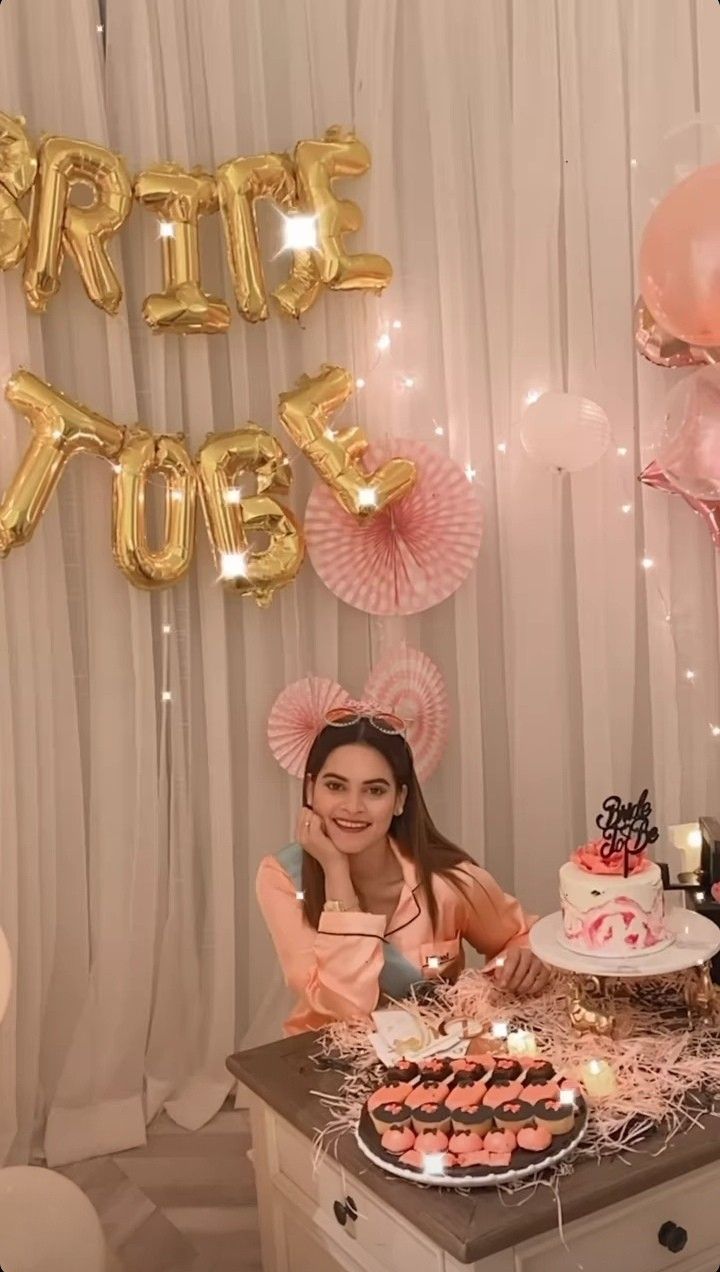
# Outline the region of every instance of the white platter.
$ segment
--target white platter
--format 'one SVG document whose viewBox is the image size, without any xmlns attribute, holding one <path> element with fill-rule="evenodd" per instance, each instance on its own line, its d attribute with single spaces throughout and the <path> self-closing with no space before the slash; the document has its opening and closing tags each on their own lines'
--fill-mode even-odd
<svg viewBox="0 0 720 1272">
<path fill-rule="evenodd" d="M 673 938 L 671 943 L 652 953 L 624 958 L 608 958 L 581 954 L 566 947 L 563 941 L 562 913 L 558 911 L 539 920 L 530 930 L 530 944 L 534 953 L 545 963 L 563 970 L 592 976 L 638 978 L 670 974 L 705 964 L 720 950 L 720 929 L 709 919 L 690 910 L 677 909 L 666 914 L 666 922 Z"/>
</svg>

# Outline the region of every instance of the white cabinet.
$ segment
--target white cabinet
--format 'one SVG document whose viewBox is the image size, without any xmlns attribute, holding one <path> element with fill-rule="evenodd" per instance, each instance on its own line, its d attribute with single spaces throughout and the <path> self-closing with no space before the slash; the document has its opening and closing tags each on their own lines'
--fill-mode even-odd
<svg viewBox="0 0 720 1272">
<path fill-rule="evenodd" d="M 264 1272 L 525 1272 L 592 1272 L 669 1272 L 718 1272 L 720 1261 L 720 1162 L 565 1227 L 566 1250 L 556 1230 L 470 1265 L 458 1263 L 340 1167 L 328 1153 L 314 1166 L 311 1142 L 253 1096 L 251 1110 Z M 685 1243 L 676 1254 L 658 1239 L 664 1224 L 675 1240 L 670 1245 Z M 422 1206 L 423 1190 L 418 1189 L 418 1206 Z"/>
</svg>

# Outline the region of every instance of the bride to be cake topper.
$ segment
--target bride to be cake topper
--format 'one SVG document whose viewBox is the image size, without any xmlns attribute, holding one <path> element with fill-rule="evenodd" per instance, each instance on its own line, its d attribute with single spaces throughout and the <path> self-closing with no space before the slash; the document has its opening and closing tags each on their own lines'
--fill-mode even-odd
<svg viewBox="0 0 720 1272">
<path fill-rule="evenodd" d="M 648 790 L 644 789 L 636 802 L 623 804 L 619 796 L 615 795 L 606 798 L 602 806 L 602 811 L 596 819 L 596 824 L 603 833 L 600 854 L 603 860 L 608 860 L 623 853 L 623 874 L 626 879 L 630 871 L 630 858 L 641 855 L 648 846 L 658 840 L 659 832 L 656 826 L 651 826 L 652 806 L 647 798 Z"/>
</svg>

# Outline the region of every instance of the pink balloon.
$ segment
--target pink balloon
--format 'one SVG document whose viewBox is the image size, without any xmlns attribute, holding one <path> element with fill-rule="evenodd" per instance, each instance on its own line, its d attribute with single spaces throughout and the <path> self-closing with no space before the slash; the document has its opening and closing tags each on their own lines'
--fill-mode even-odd
<svg viewBox="0 0 720 1272">
<path fill-rule="evenodd" d="M 639 258 L 640 286 L 643 297 L 654 318 L 667 332 L 691 345 L 711 346 L 720 344 L 720 163 L 699 169 L 671 190 L 651 215 L 642 238 Z"/>
<path fill-rule="evenodd" d="M 685 378 L 673 390 L 668 398 L 663 439 L 656 456 L 659 466 L 681 491 L 690 497 L 715 501 L 720 499 L 720 365 L 712 365 L 704 368 Z"/>
</svg>

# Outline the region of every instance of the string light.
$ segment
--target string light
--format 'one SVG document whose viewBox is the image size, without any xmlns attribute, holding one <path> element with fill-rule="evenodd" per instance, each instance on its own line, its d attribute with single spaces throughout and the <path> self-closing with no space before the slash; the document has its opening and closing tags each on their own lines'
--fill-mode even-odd
<svg viewBox="0 0 720 1272">
<path fill-rule="evenodd" d="M 710 730 L 713 737 L 717 737 L 720 736 L 720 725 L 714 724 L 710 724 Z"/>
<path fill-rule="evenodd" d="M 705 901 L 705 892 L 701 890 L 695 893 L 695 897 L 696 901 L 701 902 Z"/>
<path fill-rule="evenodd" d="M 221 553 L 221 577 L 224 579 L 231 579 L 243 576 L 247 573 L 247 553 Z"/>
<path fill-rule="evenodd" d="M 331 427 L 327 427 L 324 431 L 324 436 L 329 440 L 336 440 L 337 434 L 335 430 Z"/>
<path fill-rule="evenodd" d="M 436 424 L 434 430 L 435 436 L 443 436 L 445 431 L 443 426 Z"/>
<path fill-rule="evenodd" d="M 104 33 L 104 25 L 102 24 L 97 24 L 96 27 L 96 31 L 99 35 Z"/>
<path fill-rule="evenodd" d="M 423 1160 L 423 1166 L 424 1170 L 427 1174 L 438 1175 L 444 1174 L 444 1155 L 441 1153 L 429 1153 L 424 1155 Z"/>
<path fill-rule="evenodd" d="M 172 630 L 170 623 L 163 623 L 162 627 L 162 631 L 164 635 L 169 635 Z"/>
<path fill-rule="evenodd" d="M 376 505 L 377 501 L 377 492 L 371 488 L 365 488 L 359 490 L 358 500 L 360 507 L 372 507 Z"/>
<path fill-rule="evenodd" d="M 491 1036 L 496 1040 L 503 1040 L 507 1038 L 509 1030 L 507 1022 L 503 1021 L 497 1021 L 492 1023 L 491 1028 Z"/>
<path fill-rule="evenodd" d="M 295 895 L 296 896 L 296 900 L 300 902 L 304 901 L 304 891 L 298 890 Z"/>
<path fill-rule="evenodd" d="M 225 491 L 224 497 L 227 504 L 235 505 L 239 505 L 241 501 L 241 491 L 237 488 L 231 488 Z"/>
<path fill-rule="evenodd" d="M 628 452 L 628 448 L 624 446 L 617 447 L 617 454 L 619 457 L 623 457 L 627 456 Z"/>
<path fill-rule="evenodd" d="M 175 237 L 175 225 L 170 222 L 165 221 L 161 221 L 159 225 L 159 237 L 166 239 Z"/>
<path fill-rule="evenodd" d="M 366 385 L 366 381 L 363 377 L 358 377 L 355 381 L 355 386 L 358 390 L 362 390 Z"/>
<path fill-rule="evenodd" d="M 378 339 L 376 343 L 377 349 L 381 352 L 387 351 L 391 345 L 391 336 L 387 333 L 383 333 Z"/>
<path fill-rule="evenodd" d="M 537 401 L 542 395 L 542 391 L 538 389 L 531 389 L 525 394 L 524 399 L 526 405 L 531 405 Z"/>
<path fill-rule="evenodd" d="M 696 677 L 696 672 L 690 668 L 685 671 L 685 679 L 689 682 L 693 682 Z"/>
<path fill-rule="evenodd" d="M 467 478 L 470 482 L 474 481 L 476 476 L 476 470 L 468 463 L 465 467 L 465 474 Z"/>
<path fill-rule="evenodd" d="M 560 1091 L 559 1102 L 564 1105 L 570 1106 L 575 1104 L 576 1096 L 575 1088 L 565 1088 Z"/>
<path fill-rule="evenodd" d="M 395 319 L 392 324 L 393 329 L 398 330 L 402 329 L 402 323 L 400 319 Z"/>
<path fill-rule="evenodd" d="M 621 506 L 621 511 L 626 515 L 631 513 L 632 509 L 632 503 L 626 503 Z"/>
<path fill-rule="evenodd" d="M 182 501 L 184 494 L 183 490 L 179 489 L 173 489 L 171 492 L 171 497 L 173 501 L 178 502 Z"/>
<path fill-rule="evenodd" d="M 283 250 L 289 250 L 294 251 L 306 249 L 316 249 L 318 244 L 316 217 L 311 215 L 295 215 L 283 215 Z"/>
<path fill-rule="evenodd" d="M 641 560 L 641 564 L 643 569 L 647 570 L 652 569 L 655 563 L 653 558 L 649 556 L 644 556 Z"/>
<path fill-rule="evenodd" d="M 404 376 L 402 382 L 402 387 L 406 389 L 411 389 L 415 387 L 415 381 L 413 377 Z"/>
<path fill-rule="evenodd" d="M 170 702 L 172 699 L 172 693 L 168 690 L 162 691 L 162 702 Z"/>
<path fill-rule="evenodd" d="M 501 441 L 497 446 L 498 452 L 502 454 L 507 454 L 507 442 Z"/>
</svg>

